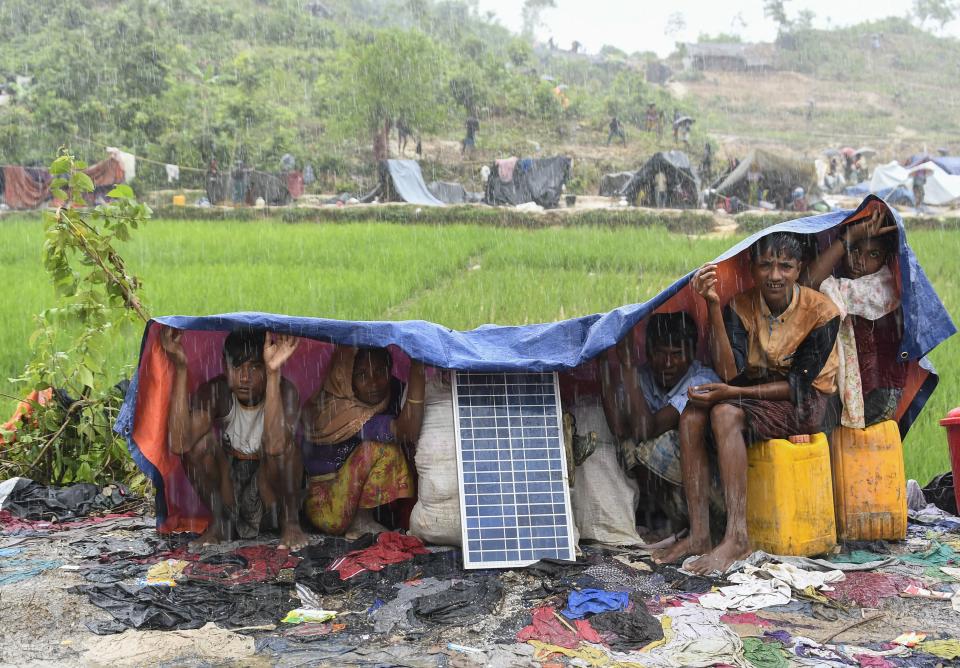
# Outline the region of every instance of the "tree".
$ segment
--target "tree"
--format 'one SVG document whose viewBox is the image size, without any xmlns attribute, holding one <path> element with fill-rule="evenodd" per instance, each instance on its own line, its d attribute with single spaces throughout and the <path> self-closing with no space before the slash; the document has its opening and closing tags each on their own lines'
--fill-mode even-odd
<svg viewBox="0 0 960 668">
<path fill-rule="evenodd" d="M 956 0 L 914 0 L 913 5 L 913 13 L 922 28 L 927 20 L 931 20 L 935 23 L 939 24 L 939 28 L 942 30 L 946 24 L 954 20 L 957 16 L 958 6 Z"/>
<path fill-rule="evenodd" d="M 532 38 L 537 28 L 543 25 L 541 17 L 543 10 L 556 7 L 556 0 L 525 0 L 521 11 L 522 21 L 522 32 L 525 37 Z"/>
<path fill-rule="evenodd" d="M 686 29 L 687 24 L 684 15 L 680 12 L 675 12 L 670 14 L 665 24 L 664 33 L 668 35 L 672 35 L 680 32 Z"/>
<path fill-rule="evenodd" d="M 445 64 L 452 58 L 431 39 L 418 31 L 404 31 L 389 29 L 375 32 L 367 41 L 356 40 L 349 50 L 350 60 L 344 81 L 348 86 L 344 96 L 352 103 L 346 110 L 348 118 L 359 132 L 372 134 L 375 160 L 387 159 L 388 136 L 394 120 L 402 116 L 410 126 L 419 131 L 428 131 L 433 129 L 444 119 L 447 75 Z"/>
<path fill-rule="evenodd" d="M 786 14 L 786 4 L 789 0 L 764 0 L 764 16 L 771 19 L 778 24 L 781 30 L 789 29 L 790 22 Z"/>
<path fill-rule="evenodd" d="M 796 20 L 792 23 L 794 28 L 802 30 L 809 30 L 813 28 L 813 21 L 816 15 L 811 9 L 804 9 L 798 12 Z"/>
</svg>

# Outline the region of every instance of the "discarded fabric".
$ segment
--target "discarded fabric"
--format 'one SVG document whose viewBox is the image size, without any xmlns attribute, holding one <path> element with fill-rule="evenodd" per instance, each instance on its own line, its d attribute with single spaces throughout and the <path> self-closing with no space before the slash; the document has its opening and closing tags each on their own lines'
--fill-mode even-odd
<svg viewBox="0 0 960 668">
<path fill-rule="evenodd" d="M 604 636 L 604 640 L 611 648 L 621 650 L 639 649 L 664 638 L 663 629 L 660 621 L 649 613 L 641 606 L 635 606 L 633 610 L 626 612 L 606 612 L 594 615 L 589 621 L 592 628 Z"/>
<path fill-rule="evenodd" d="M 918 581 L 912 578 L 881 573 L 863 572 L 846 573 L 846 579 L 833 585 L 833 591 L 826 592 L 827 597 L 835 600 L 852 602 L 861 607 L 877 607 L 883 598 L 895 597 L 909 585 L 921 585 Z"/>
<path fill-rule="evenodd" d="M 781 643 L 776 641 L 766 642 L 759 638 L 744 638 L 743 643 L 744 658 L 755 668 L 783 668 L 789 665 L 789 661 Z"/>
<path fill-rule="evenodd" d="M 569 594 L 567 607 L 561 613 L 569 619 L 580 619 L 591 613 L 596 613 L 625 610 L 629 603 L 629 593 L 624 591 L 608 591 L 600 589 L 585 589 L 581 591 L 573 591 Z"/>
<path fill-rule="evenodd" d="M 786 583 L 777 579 L 764 580 L 752 575 L 744 573 L 734 573 L 727 580 L 735 584 L 719 588 L 719 591 L 706 594 L 700 597 L 699 604 L 705 608 L 724 610 L 732 609 L 746 611 L 753 611 L 772 606 L 787 604 L 791 601 L 790 586 Z"/>
<path fill-rule="evenodd" d="M 124 626 L 141 629 L 183 629 L 198 628 L 209 622 L 217 622 L 228 626 L 273 623 L 295 605 L 285 588 L 272 584 L 238 585 L 227 588 L 212 583 L 196 582 L 187 587 L 150 587 L 138 588 L 120 584 L 75 586 L 69 589 L 70 593 L 85 594 L 93 604 L 109 612 L 119 624 L 91 622 L 86 626 L 98 634 L 121 632 Z"/>
<path fill-rule="evenodd" d="M 575 620 L 571 623 L 564 620 L 559 616 L 555 609 L 549 606 L 543 606 L 532 611 L 532 622 L 517 633 L 517 641 L 526 642 L 533 640 L 548 644 L 566 648 L 576 648 L 581 641 L 600 643 L 602 639 L 586 620 Z"/>
<path fill-rule="evenodd" d="M 920 642 L 917 646 L 918 649 L 926 653 L 950 660 L 960 658 L 960 640 L 954 639 L 946 639 L 942 640 L 933 640 Z"/>
<path fill-rule="evenodd" d="M 276 580 L 283 569 L 294 569 L 300 562 L 299 558 L 291 555 L 288 551 L 264 545 L 253 545 L 239 548 L 229 553 L 211 555 L 192 562 L 183 571 L 185 576 L 192 581 L 205 581 L 221 583 L 228 586 Z M 177 551 L 177 555 L 188 560 L 193 556 L 183 551 Z"/>
<path fill-rule="evenodd" d="M 376 544 L 368 548 L 349 553 L 343 557 L 334 561 L 327 569 L 337 571 L 342 579 L 348 579 L 366 570 L 375 571 L 383 570 L 385 565 L 399 563 L 408 560 L 419 554 L 425 554 L 429 552 L 419 538 L 394 532 L 383 532 L 377 538 Z"/>
<path fill-rule="evenodd" d="M 417 598 L 413 601 L 411 612 L 418 620 L 444 624 L 464 624 L 482 615 L 489 614 L 500 600 L 502 595 L 502 585 L 494 576 L 478 581 L 464 581 L 455 583 L 447 590 Z"/>
</svg>

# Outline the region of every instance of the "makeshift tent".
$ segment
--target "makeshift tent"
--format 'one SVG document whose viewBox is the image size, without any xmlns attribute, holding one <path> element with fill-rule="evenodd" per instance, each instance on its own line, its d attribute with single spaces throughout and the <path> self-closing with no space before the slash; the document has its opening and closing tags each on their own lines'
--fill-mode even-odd
<svg viewBox="0 0 960 668">
<path fill-rule="evenodd" d="M 46 168 L 38 167 L 4 166 L 3 171 L 3 194 L 5 203 L 12 209 L 27 209 L 39 207 L 50 198 L 50 185 L 52 176 Z M 116 185 L 124 182 L 124 173 L 122 164 L 113 157 L 109 157 L 82 170 L 93 181 L 95 189 L 87 198 L 88 203 L 92 204 L 102 197 Z"/>
<path fill-rule="evenodd" d="M 601 179 L 599 191 L 599 196 L 603 196 L 612 197 L 619 196 L 622 189 L 631 179 L 634 175 L 634 172 L 619 172 L 604 174 Z"/>
<path fill-rule="evenodd" d="M 378 168 L 379 182 L 378 186 L 360 201 L 371 202 L 379 196 L 380 201 L 395 201 L 428 206 L 444 206 L 444 202 L 436 197 L 428 188 L 424 180 L 419 164 L 414 160 L 402 160 L 392 159 L 381 161 Z"/>
<path fill-rule="evenodd" d="M 752 151 L 715 188 L 717 194 L 728 196 L 736 196 L 745 201 L 749 201 L 750 185 L 747 177 L 750 172 L 760 173 L 759 190 L 765 194 L 765 199 L 775 203 L 781 209 L 792 200 L 791 193 L 798 186 L 803 188 L 809 197 L 817 185 L 816 171 L 812 162 L 793 159 L 760 149 Z"/>
<path fill-rule="evenodd" d="M 948 174 L 955 175 L 960 175 L 960 156 L 936 156 L 925 153 L 912 156 L 907 162 L 908 169 L 926 162 L 933 162 Z"/>
<path fill-rule="evenodd" d="M 924 203 L 934 205 L 945 205 L 960 197 L 960 175 L 949 174 L 933 161 L 924 162 L 906 169 L 894 161 L 876 168 L 870 182 L 871 191 L 876 192 L 901 186 L 908 188 L 912 187 L 913 174 L 919 171 L 927 171 L 924 189 Z"/>
<path fill-rule="evenodd" d="M 255 205 L 258 198 L 262 198 L 267 206 L 282 206 L 290 204 L 293 198 L 288 187 L 288 174 L 277 175 L 250 169 L 244 169 L 242 173 L 242 179 L 226 172 L 207 172 L 206 189 L 207 198 L 210 203 L 216 205 L 236 195 L 240 196 L 240 200 L 251 206 Z M 235 187 L 239 185 L 240 192 L 235 194 Z"/>
<path fill-rule="evenodd" d="M 502 177 L 498 168 L 494 164 L 486 186 L 484 202 L 491 205 L 508 205 L 517 206 L 531 201 L 545 208 L 557 208 L 566 181 L 569 177 L 573 162 L 568 157 L 558 156 L 543 159 L 524 158 L 517 160 L 512 173 L 509 177 Z"/>
<path fill-rule="evenodd" d="M 891 188 L 885 188 L 873 193 L 891 205 L 915 206 L 915 199 L 912 190 L 902 186 Z M 848 187 L 843 190 L 844 195 L 850 197 L 863 197 L 871 193 L 870 182 L 864 181 Z"/>
<path fill-rule="evenodd" d="M 482 194 L 468 191 L 460 184 L 455 182 L 433 181 L 428 184 L 428 189 L 432 195 L 446 204 L 455 204 L 474 203 L 482 200 Z"/>
<path fill-rule="evenodd" d="M 622 188 L 620 194 L 626 197 L 628 201 L 636 205 L 654 206 L 655 202 L 655 181 L 657 173 L 663 172 L 667 180 L 667 207 L 686 208 L 699 206 L 700 200 L 700 183 L 687 155 L 679 150 L 655 153 L 633 176 L 629 182 Z"/>
<path fill-rule="evenodd" d="M 151 320 L 145 328 L 139 362 L 114 428 L 127 439 L 132 458 L 156 486 L 158 528 L 163 532 L 204 529 L 207 515 L 187 480 L 179 458 L 168 451 L 166 427 L 174 368 L 159 344 L 161 324 L 184 330 L 183 340 L 189 363 L 191 392 L 203 381 L 221 373 L 223 341 L 228 331 L 244 327 L 260 328 L 304 338 L 282 372 L 298 387 L 301 401 L 306 401 L 321 384 L 335 343 L 372 347 L 392 346 L 396 375 L 404 377 L 410 357 L 439 368 L 487 371 L 531 370 L 560 371 L 567 397 L 597 381 L 594 360 L 655 311 L 687 310 L 701 326 L 701 355 L 706 356 L 706 305 L 689 287 L 692 271 L 645 303 L 626 305 L 611 311 L 552 323 L 523 326 L 485 326 L 469 331 L 457 331 L 426 321 L 385 322 L 349 321 L 249 312 L 200 317 L 172 316 Z M 901 288 L 904 332 L 900 356 L 910 367 L 909 380 L 896 416 L 905 434 L 937 383 L 937 377 L 924 356 L 957 330 L 906 241 L 906 233 L 898 213 L 892 212 L 900 232 L 895 266 Z M 845 222 L 866 218 L 868 204 L 881 201 L 870 195 L 856 211 L 839 211 L 776 224 L 743 240 L 718 257 L 721 300 L 751 286 L 748 258 L 749 246 L 763 235 L 778 231 L 814 234 L 822 249 L 834 240 Z M 642 359 L 643 345 L 636 352 Z"/>
</svg>

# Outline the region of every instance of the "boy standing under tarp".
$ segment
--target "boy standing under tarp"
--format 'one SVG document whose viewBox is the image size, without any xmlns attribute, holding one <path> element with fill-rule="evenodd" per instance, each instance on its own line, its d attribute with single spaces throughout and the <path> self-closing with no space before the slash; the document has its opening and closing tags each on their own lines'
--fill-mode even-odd
<svg viewBox="0 0 960 668">
<path fill-rule="evenodd" d="M 279 511 L 280 547 L 296 550 L 307 545 L 307 538 L 300 527 L 299 516 L 303 469 L 299 447 L 295 445 L 294 434 L 299 416 L 299 398 L 295 385 L 281 376 L 281 368 L 299 345 L 296 337 L 249 329 L 232 332 L 226 338 L 223 349 L 224 373 L 204 383 L 192 394 L 188 394 L 188 360 L 182 344 L 182 331 L 167 327 L 161 331 L 161 344 L 175 369 L 167 426 L 170 450 L 181 457 L 190 482 L 212 515 L 207 531 L 190 544 L 192 549 L 236 538 L 251 539 L 258 535 L 265 512 Z"/>
<path fill-rule="evenodd" d="M 838 355 L 835 344 L 841 320 L 836 306 L 825 295 L 797 284 L 802 267 L 803 248 L 798 237 L 788 233 L 775 233 L 759 239 L 750 249 L 752 288 L 734 296 L 725 308 L 720 306 L 717 265 L 707 263 L 694 274 L 691 288 L 706 301 L 711 335 L 711 352 L 716 372 L 725 382 L 692 385 L 688 393 L 690 401 L 679 422 L 682 477 L 690 519 L 690 536 L 653 556 L 660 563 L 671 563 L 690 555 L 703 555 L 685 567 L 696 575 L 721 572 L 750 552 L 746 518 L 747 446 L 757 441 L 816 433 L 833 425 L 827 425 L 830 400 L 837 388 Z M 708 439 L 716 448 L 727 516 L 725 535 L 717 547 L 711 545 L 709 511 L 710 469 L 708 455 Z"/>
</svg>

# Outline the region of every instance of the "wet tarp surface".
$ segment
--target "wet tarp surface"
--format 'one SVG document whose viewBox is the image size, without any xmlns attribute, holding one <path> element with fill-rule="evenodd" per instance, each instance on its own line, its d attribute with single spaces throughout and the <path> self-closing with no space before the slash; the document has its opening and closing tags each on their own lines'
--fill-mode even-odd
<svg viewBox="0 0 960 668">
<path fill-rule="evenodd" d="M 166 423 L 174 369 L 159 344 L 160 324 L 185 330 L 184 343 L 190 366 L 191 392 L 203 381 L 221 373 L 223 339 L 230 330 L 251 326 L 305 338 L 284 368 L 284 375 L 298 387 L 303 402 L 320 386 L 335 343 L 369 347 L 394 346 L 395 374 L 402 377 L 410 357 L 439 368 L 481 371 L 561 371 L 593 378 L 592 360 L 609 348 L 653 312 L 687 310 L 699 324 L 701 343 L 708 339 L 706 305 L 688 286 L 695 266 L 689 272 L 646 303 L 624 305 L 611 311 L 556 322 L 521 326 L 486 325 L 470 331 L 459 331 L 425 321 L 349 321 L 248 312 L 206 316 L 171 316 L 152 319 L 145 329 L 138 368 L 114 428 L 126 438 L 135 461 L 156 485 L 158 521 L 162 530 L 197 530 L 206 514 L 186 479 L 179 458 L 170 454 L 166 445 Z M 907 386 L 896 416 L 905 433 L 936 385 L 937 378 L 924 356 L 957 330 L 909 246 L 899 213 L 891 210 L 900 231 L 896 271 L 902 291 L 904 334 L 901 344 L 901 358 L 910 365 Z M 779 223 L 740 241 L 718 257 L 721 300 L 725 302 L 738 292 L 751 287 L 748 252 L 750 245 L 762 236 L 779 230 L 815 235 L 821 250 L 835 239 L 843 222 L 864 218 L 867 203 L 882 201 L 870 195 L 856 211 L 841 211 Z M 701 356 L 706 359 L 707 349 L 701 344 Z"/>
<path fill-rule="evenodd" d="M 380 169 L 381 186 L 386 200 L 395 201 L 399 200 L 414 204 L 429 206 L 444 206 L 444 202 L 439 199 L 429 190 L 424 181 L 420 166 L 415 160 L 399 160 L 392 159 L 381 162 Z"/>
<path fill-rule="evenodd" d="M 601 179 L 599 191 L 599 196 L 607 196 L 609 197 L 618 196 L 623 188 L 634 176 L 634 172 L 619 172 L 615 173 L 604 174 Z"/>
<path fill-rule="evenodd" d="M 468 192 L 461 184 L 454 182 L 434 181 L 429 183 L 428 188 L 431 194 L 438 199 L 447 204 L 462 204 L 477 201 L 474 197 L 472 193 Z"/>
<path fill-rule="evenodd" d="M 569 157 L 558 156 L 549 158 L 537 159 L 525 158 L 518 160 L 510 181 L 502 181 L 495 165 L 486 185 L 484 202 L 491 205 L 508 205 L 517 206 L 531 201 L 545 208 L 554 208 L 558 206 L 565 182 L 569 176 L 572 162 Z"/>
<path fill-rule="evenodd" d="M 942 169 L 949 174 L 956 175 L 960 175 L 960 156 L 933 156 L 926 153 L 911 156 L 906 165 L 911 168 L 928 161 L 936 164 Z"/>
<path fill-rule="evenodd" d="M 884 188 L 873 193 L 888 203 L 896 205 L 915 205 L 915 199 L 911 190 L 903 186 L 891 187 Z M 843 191 L 844 196 L 857 197 L 863 197 L 871 193 L 870 181 L 863 181 L 855 185 L 847 187 Z"/>
<path fill-rule="evenodd" d="M 667 207 L 696 207 L 700 200 L 700 182 L 687 155 L 680 151 L 657 152 L 635 173 L 627 184 L 623 186 L 621 192 L 631 203 L 653 205 L 655 201 L 655 177 L 658 172 L 663 172 L 667 180 Z M 637 201 L 641 191 L 644 195 L 643 201 Z"/>
<path fill-rule="evenodd" d="M 747 156 L 716 188 L 717 193 L 726 196 L 736 196 L 746 201 L 749 195 L 750 185 L 747 177 L 750 172 L 759 172 L 761 176 L 760 190 L 768 191 L 767 200 L 775 201 L 781 209 L 789 201 L 792 190 L 798 186 L 803 188 L 808 195 L 815 190 L 817 183 L 816 171 L 812 162 L 796 160 L 767 151 L 758 149 L 750 152 Z"/>
</svg>

